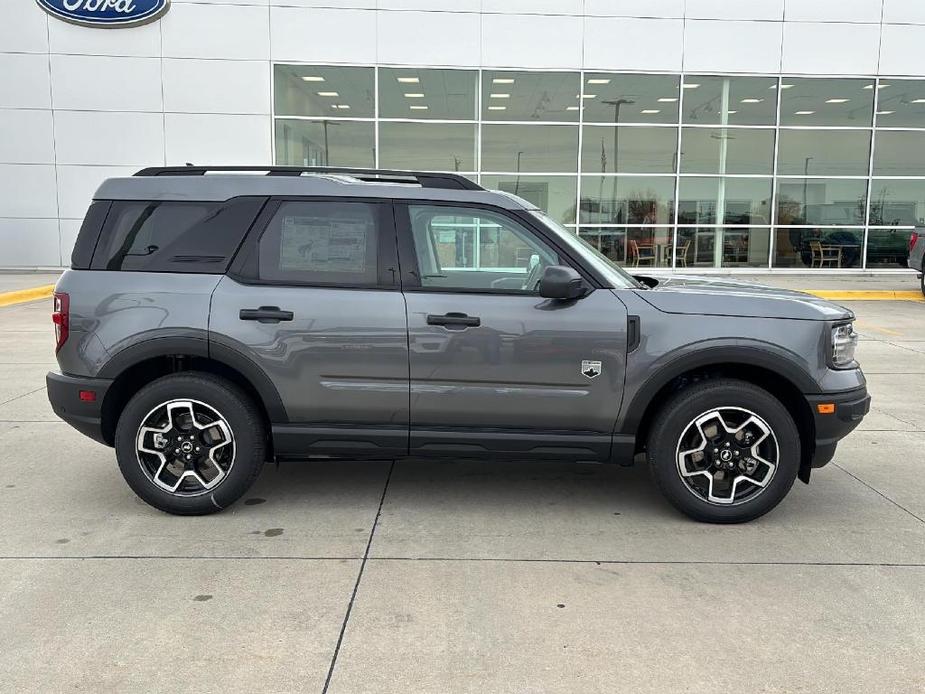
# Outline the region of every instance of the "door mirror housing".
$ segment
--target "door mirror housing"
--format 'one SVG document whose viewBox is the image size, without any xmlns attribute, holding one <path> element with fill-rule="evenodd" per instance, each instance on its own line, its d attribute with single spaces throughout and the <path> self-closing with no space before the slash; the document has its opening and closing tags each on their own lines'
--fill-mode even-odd
<svg viewBox="0 0 925 694">
<path fill-rule="evenodd" d="M 542 298 L 565 300 L 573 300 L 583 298 L 588 292 L 588 288 L 577 271 L 567 266 L 549 266 L 546 267 L 539 283 L 539 294 Z"/>
</svg>

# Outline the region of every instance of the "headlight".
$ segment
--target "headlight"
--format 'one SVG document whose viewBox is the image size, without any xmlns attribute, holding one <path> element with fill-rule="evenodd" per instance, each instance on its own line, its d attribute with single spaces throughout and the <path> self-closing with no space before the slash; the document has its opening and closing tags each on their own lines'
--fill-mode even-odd
<svg viewBox="0 0 925 694">
<path fill-rule="evenodd" d="M 832 365 L 837 368 L 843 368 L 854 363 L 855 359 L 855 353 L 858 340 L 858 334 L 854 331 L 853 323 L 848 323 L 832 328 L 831 337 L 831 353 Z"/>
</svg>

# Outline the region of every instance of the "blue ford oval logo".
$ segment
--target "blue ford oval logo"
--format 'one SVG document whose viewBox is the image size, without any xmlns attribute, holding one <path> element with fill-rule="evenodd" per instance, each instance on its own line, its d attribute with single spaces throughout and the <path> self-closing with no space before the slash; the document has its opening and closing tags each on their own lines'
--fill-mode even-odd
<svg viewBox="0 0 925 694">
<path fill-rule="evenodd" d="M 152 21 L 163 15 L 169 7 L 170 0 L 36 0 L 37 4 L 48 13 L 62 20 L 87 26 L 116 28 L 137 25 Z"/>
</svg>

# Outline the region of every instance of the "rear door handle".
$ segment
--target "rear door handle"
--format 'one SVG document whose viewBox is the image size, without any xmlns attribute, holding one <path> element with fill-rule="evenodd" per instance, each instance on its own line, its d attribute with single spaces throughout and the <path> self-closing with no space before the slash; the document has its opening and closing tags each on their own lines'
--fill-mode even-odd
<svg viewBox="0 0 925 694">
<path fill-rule="evenodd" d="M 239 315 L 240 320 L 254 320 L 263 323 L 277 323 L 281 321 L 293 321 L 293 311 L 280 310 L 278 306 L 262 306 L 256 309 L 241 309 Z"/>
<path fill-rule="evenodd" d="M 443 326 L 449 328 L 456 326 L 463 327 L 476 327 L 480 326 L 480 318 L 457 312 L 451 312 L 443 315 L 427 314 L 426 321 L 428 325 Z"/>
</svg>

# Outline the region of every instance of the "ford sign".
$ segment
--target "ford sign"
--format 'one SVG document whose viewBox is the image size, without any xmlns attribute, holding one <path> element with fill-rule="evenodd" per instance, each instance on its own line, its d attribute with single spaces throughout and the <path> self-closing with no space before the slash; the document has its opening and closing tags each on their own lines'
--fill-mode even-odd
<svg viewBox="0 0 925 694">
<path fill-rule="evenodd" d="M 44 10 L 51 15 L 65 21 L 86 26 L 113 28 L 136 26 L 152 21 L 160 17 L 168 10 L 170 0 L 36 0 L 37 4 Z"/>
</svg>

